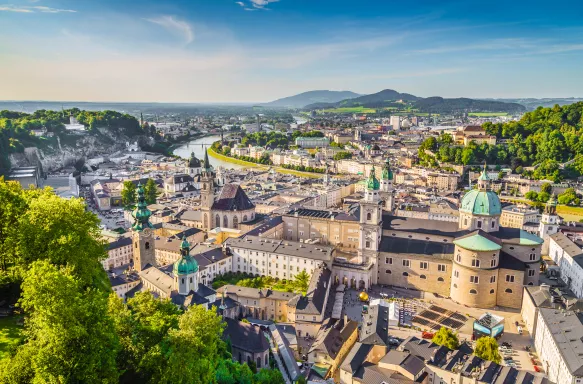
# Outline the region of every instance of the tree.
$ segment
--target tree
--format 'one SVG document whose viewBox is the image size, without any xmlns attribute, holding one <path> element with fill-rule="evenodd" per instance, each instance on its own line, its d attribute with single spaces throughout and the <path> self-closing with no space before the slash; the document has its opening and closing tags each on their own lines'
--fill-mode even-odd
<svg viewBox="0 0 583 384">
<path fill-rule="evenodd" d="M 335 154 L 334 153 L 333 159 L 337 161 L 339 160 L 346 159 L 351 159 L 352 157 L 352 153 L 348 152 L 339 152 Z"/>
<path fill-rule="evenodd" d="M 42 191 L 33 191 L 26 194 L 30 200 L 26 212 L 19 217 L 16 251 L 18 255 L 18 265 L 21 271 L 26 271 L 35 260 L 46 260 L 57 266 L 67 266 L 71 268 L 74 275 L 86 286 L 95 286 L 109 292 L 110 288 L 109 281 L 100 262 L 107 255 L 99 226 L 100 222 L 96 215 L 86 209 L 86 205 L 82 199 L 63 199 L 53 194 L 50 188 Z"/>
<path fill-rule="evenodd" d="M 208 310 L 200 305 L 195 305 L 188 308 L 184 314 L 180 316 L 178 329 L 170 329 L 167 336 L 161 344 L 157 358 L 158 368 L 153 377 L 153 381 L 159 383 L 208 383 L 214 381 L 217 368 L 221 359 L 219 352 L 224 325 L 220 317 L 216 314 L 214 309 Z"/>
<path fill-rule="evenodd" d="M 74 275 L 73 268 L 52 266 L 46 259 L 32 264 L 23 281 L 20 305 L 27 314 L 25 328 L 26 342 L 18 347 L 14 356 L 3 361 L 0 365 L 0 383 L 53 382 L 117 383 L 119 374 L 114 361 L 120 346 L 111 321 L 107 314 L 107 294 L 94 288 L 85 289 L 85 284 Z"/>
<path fill-rule="evenodd" d="M 576 192 L 574 188 L 568 188 L 563 192 L 565 193 L 560 194 L 557 199 L 559 204 L 569 205 L 573 204 L 574 205 L 579 205 L 580 201 L 580 200 L 577 196 Z"/>
<path fill-rule="evenodd" d="M 537 199 L 538 202 L 545 203 L 549 200 L 550 196 L 551 195 L 547 192 L 542 191 L 542 192 L 539 193 Z"/>
<path fill-rule="evenodd" d="M 552 191 L 552 185 L 550 183 L 546 183 L 546 182 L 541 185 L 541 192 L 544 192 L 550 195 Z"/>
<path fill-rule="evenodd" d="M 531 201 L 536 201 L 538 197 L 538 193 L 535 191 L 530 191 L 525 194 L 525 198 L 526 198 Z"/>
<path fill-rule="evenodd" d="M 301 272 L 296 275 L 293 283 L 294 287 L 297 292 L 303 292 L 303 293 L 307 292 L 308 287 L 310 279 L 310 277 L 305 270 L 302 270 Z"/>
<path fill-rule="evenodd" d="M 254 380 L 254 384 L 285 384 L 282 374 L 279 370 L 273 369 L 264 369 L 266 368 L 260 370 L 257 374 L 255 374 Z"/>
<path fill-rule="evenodd" d="M 501 357 L 499 353 L 497 341 L 491 337 L 482 337 L 477 340 L 476 345 L 474 352 L 475 355 L 485 360 L 491 361 L 498 364 L 501 362 Z"/>
<path fill-rule="evenodd" d="M 140 292 L 128 300 L 126 304 L 114 294 L 109 297 L 108 312 L 112 319 L 116 332 L 119 336 L 121 348 L 117 361 L 118 367 L 123 374 L 120 381 L 129 383 L 150 381 L 155 372 L 159 372 L 162 363 L 159 359 L 161 346 L 168 334 L 168 330 L 178 328 L 180 310 L 168 299 L 163 300 L 155 298 L 150 292 Z"/>
<path fill-rule="evenodd" d="M 136 187 L 133 182 L 129 181 L 124 181 L 122 190 L 121 194 L 122 200 L 122 205 L 127 209 L 129 209 L 135 205 L 136 201 Z"/>
<path fill-rule="evenodd" d="M 27 204 L 23 196 L 23 192 L 19 183 L 15 182 L 4 182 L 2 177 L 0 177 L 0 209 L 0 271 L 7 272 L 9 268 L 15 264 L 17 257 L 15 250 L 18 231 L 18 219 L 27 208 Z M 0 275 L 0 282 L 2 280 Z"/>
<path fill-rule="evenodd" d="M 433 336 L 432 342 L 438 345 L 446 346 L 448 348 L 452 350 L 459 348 L 459 340 L 457 334 L 450 329 L 446 327 L 441 327 L 437 333 Z"/>
<path fill-rule="evenodd" d="M 307 382 L 306 378 L 302 375 L 300 375 L 300 376 L 296 382 L 296 384 L 307 384 Z"/>
<path fill-rule="evenodd" d="M 149 178 L 144 187 L 144 191 L 145 199 L 147 204 L 155 204 L 159 193 L 157 189 L 158 187 L 155 181 L 154 180 Z M 125 184 L 124 182 L 124 186 L 125 188 Z"/>
</svg>

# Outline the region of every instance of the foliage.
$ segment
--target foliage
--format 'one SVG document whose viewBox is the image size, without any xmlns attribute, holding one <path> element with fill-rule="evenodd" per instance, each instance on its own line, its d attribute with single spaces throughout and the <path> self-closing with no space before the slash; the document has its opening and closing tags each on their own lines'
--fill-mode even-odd
<svg viewBox="0 0 583 384">
<path fill-rule="evenodd" d="M 269 288 L 280 291 L 295 292 L 305 293 L 308 287 L 310 278 L 309 274 L 305 270 L 301 270 L 297 275 L 295 275 L 293 280 L 279 279 L 268 276 L 260 276 L 254 277 L 250 274 L 237 272 L 228 272 L 224 274 L 216 276 L 212 284 L 213 289 L 217 289 L 225 285 L 234 285 L 258 289 Z"/>
<path fill-rule="evenodd" d="M 312 138 L 324 137 L 324 133 L 320 131 L 310 131 L 304 132 L 297 130 L 292 133 L 292 138 L 295 142 L 296 137 L 314 137 Z"/>
<path fill-rule="evenodd" d="M 444 346 L 452 350 L 459 348 L 459 341 L 457 333 L 455 333 L 450 329 L 446 327 L 441 327 L 438 332 L 436 332 L 432 340 L 433 343 Z"/>
<path fill-rule="evenodd" d="M 28 316 L 24 333 L 28 341 L 16 349 L 16 355 L 3 361 L 4 367 L 0 367 L 0 383 L 58 382 L 117 383 L 119 375 L 115 365 L 115 357 L 120 347 L 110 319 L 107 315 L 107 294 L 94 288 L 86 289 L 84 282 L 75 276 L 71 267 L 58 267 L 45 260 L 34 262 L 26 274 L 22 287 L 22 296 L 19 303 Z"/>
<path fill-rule="evenodd" d="M 291 169 L 304 172 L 323 173 L 325 173 L 326 169 L 324 168 L 317 168 L 302 166 L 295 166 L 287 164 L 283 164 L 285 165 L 281 165 L 282 168 Z"/>
<path fill-rule="evenodd" d="M 332 141 L 329 145 L 331 146 L 329 147 L 344 149 L 346 145 Z"/>
<path fill-rule="evenodd" d="M 485 360 L 491 361 L 498 364 L 501 362 L 501 357 L 498 348 L 498 344 L 495 338 L 489 337 L 482 337 L 477 340 L 474 352 L 475 355 Z"/>
<path fill-rule="evenodd" d="M 544 192 L 548 194 L 551 194 L 552 190 L 552 184 L 551 184 L 547 182 L 541 185 L 541 192 Z"/>
<path fill-rule="evenodd" d="M 334 153 L 333 159 L 337 161 L 339 160 L 346 159 L 351 159 L 352 157 L 352 153 L 348 152 L 339 152 L 335 154 Z"/>
<path fill-rule="evenodd" d="M 122 204 L 126 209 L 130 209 L 132 207 L 136 204 L 136 191 L 137 189 L 135 185 L 132 181 L 124 181 L 122 190 L 121 194 L 122 200 Z"/>
<path fill-rule="evenodd" d="M 551 195 L 547 192 L 541 191 L 538 195 L 537 200 L 538 202 L 545 203 L 549 200 L 550 196 Z"/>
<path fill-rule="evenodd" d="M 572 205 L 578 206 L 580 203 L 580 199 L 576 192 L 574 188 L 568 188 L 561 194 L 559 194 L 557 200 L 559 204 Z"/>
<path fill-rule="evenodd" d="M 538 193 L 535 191 L 530 191 L 525 194 L 525 196 L 526 198 L 531 201 L 537 201 L 538 197 Z"/>
<path fill-rule="evenodd" d="M 262 369 L 255 375 L 253 383 L 256 384 L 285 384 L 282 374 L 279 370 L 273 369 L 266 369 Z"/>
<path fill-rule="evenodd" d="M 244 135 L 241 140 L 241 145 L 246 146 L 250 145 L 257 146 L 276 148 L 287 148 L 290 141 L 287 135 L 283 133 L 274 131 L 269 133 L 265 132 L 258 132 Z"/>
<path fill-rule="evenodd" d="M 146 203 L 149 204 L 155 204 L 158 196 L 159 196 L 158 187 L 155 181 L 154 180 L 149 178 L 144 187 L 145 197 Z M 125 187 L 125 182 L 124 184 L 124 189 Z"/>
<path fill-rule="evenodd" d="M 307 382 L 306 378 L 302 375 L 301 375 L 296 382 L 296 384 L 307 384 Z"/>
</svg>

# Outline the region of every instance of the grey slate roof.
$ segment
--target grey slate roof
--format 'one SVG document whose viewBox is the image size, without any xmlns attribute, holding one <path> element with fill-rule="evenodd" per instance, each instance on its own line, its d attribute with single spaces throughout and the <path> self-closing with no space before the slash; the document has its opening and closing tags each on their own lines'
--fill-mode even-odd
<svg viewBox="0 0 583 384">
<path fill-rule="evenodd" d="M 499 268 L 509 269 L 510 270 L 525 271 L 526 265 L 526 264 L 515 257 L 503 251 L 500 251 L 500 261 Z"/>
<path fill-rule="evenodd" d="M 358 369 L 362 365 L 373 346 L 372 344 L 363 344 L 359 342 L 356 342 L 353 347 L 346 356 L 342 365 L 341 364 L 341 369 L 354 374 Z"/>
<path fill-rule="evenodd" d="M 225 338 L 229 337 L 233 347 L 253 353 L 261 353 L 266 351 L 270 348 L 267 340 L 260 328 L 250 324 L 244 323 L 228 318 L 224 318 L 226 325 L 223 335 Z"/>
<path fill-rule="evenodd" d="M 382 236 L 379 248 L 379 252 L 401 253 L 418 255 L 433 256 L 437 256 L 451 258 L 453 257 L 455 246 L 453 243 L 448 243 L 433 241 L 412 239 L 388 236 Z"/>
<path fill-rule="evenodd" d="M 359 341 L 364 344 L 368 344 L 386 346 L 388 345 L 389 334 L 388 331 L 389 327 L 388 312 L 388 307 L 380 305 L 373 306 L 370 306 L 367 314 L 362 314 L 362 320 Z"/>
<path fill-rule="evenodd" d="M 471 232 L 467 230 L 460 230 L 457 222 L 448 222 L 433 220 L 420 219 L 416 218 L 400 217 L 385 214 L 383 217 L 383 222 L 382 224 L 383 230 L 389 230 L 404 231 L 416 233 L 435 235 L 453 238 L 460 237 Z"/>
<path fill-rule="evenodd" d="M 213 203 L 212 210 L 227 211 L 233 211 L 237 210 L 240 211 L 247 210 L 255 208 L 255 206 L 248 197 L 245 192 L 241 189 L 240 185 L 234 184 L 226 184 L 222 189 L 220 194 L 217 200 Z"/>
<path fill-rule="evenodd" d="M 322 313 L 325 308 L 326 293 L 330 289 L 331 279 L 331 271 L 324 263 L 312 273 L 306 296 L 301 295 L 297 295 L 288 302 L 288 306 L 296 309 L 296 314 L 311 315 L 318 315 Z"/>
</svg>

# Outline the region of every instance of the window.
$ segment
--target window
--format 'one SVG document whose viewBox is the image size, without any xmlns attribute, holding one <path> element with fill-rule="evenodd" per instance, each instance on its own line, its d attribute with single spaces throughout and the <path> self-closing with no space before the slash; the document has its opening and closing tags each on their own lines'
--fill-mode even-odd
<svg viewBox="0 0 583 384">
<path fill-rule="evenodd" d="M 454 271 L 454 276 L 457 278 L 459 278 L 459 271 L 455 270 L 457 271 Z"/>
<path fill-rule="evenodd" d="M 477 276 L 470 276 L 470 283 L 477 284 L 479 283 L 479 277 Z"/>
<path fill-rule="evenodd" d="M 150 248 L 150 243 L 148 242 L 145 243 L 145 248 L 146 250 Z"/>
<path fill-rule="evenodd" d="M 407 272 L 403 272 L 403 276 L 407 277 L 408 275 L 408 273 Z"/>
<path fill-rule="evenodd" d="M 456 286 L 458 285 L 454 283 L 453 287 L 455 288 L 459 288 Z"/>
<path fill-rule="evenodd" d="M 477 292 L 475 289 L 471 289 L 469 292 L 469 293 L 474 295 L 478 293 Z"/>
<path fill-rule="evenodd" d="M 428 268 L 428 263 L 426 262 L 420 262 L 420 269 L 427 270 Z"/>
<path fill-rule="evenodd" d="M 228 219 L 227 215 L 224 215 L 223 220 L 223 226 L 226 228 L 228 228 Z"/>
<path fill-rule="evenodd" d="M 388 269 L 384 272 L 387 274 L 392 274 L 392 271 Z"/>
<path fill-rule="evenodd" d="M 182 285 L 183 284 L 185 283 L 185 279 L 183 277 L 181 280 Z"/>
<path fill-rule="evenodd" d="M 456 257 L 456 261 L 459 262 L 461 262 L 461 256 L 459 253 Z"/>
<path fill-rule="evenodd" d="M 367 221 L 370 221 L 372 218 L 372 216 L 370 212 L 368 212 L 367 215 Z"/>
<path fill-rule="evenodd" d="M 495 221 L 492 221 L 491 223 L 491 227 L 494 228 L 495 226 Z"/>
<path fill-rule="evenodd" d="M 233 227 L 234 229 L 238 229 L 238 220 L 237 216 L 234 216 L 233 219 Z"/>
<path fill-rule="evenodd" d="M 410 260 L 403 260 L 402 263 L 403 261 L 403 266 L 408 267 L 410 267 Z"/>
<path fill-rule="evenodd" d="M 472 267 L 480 267 L 480 260 L 476 259 L 472 259 Z"/>
<path fill-rule="evenodd" d="M 506 275 L 506 282 L 508 282 L 513 283 L 515 280 L 515 276 L 513 275 Z"/>
<path fill-rule="evenodd" d="M 532 261 L 536 260 L 536 255 L 535 253 L 531 253 L 529 256 L 529 260 Z"/>
<path fill-rule="evenodd" d="M 426 279 L 426 275 L 420 275 L 420 279 Z"/>
<path fill-rule="evenodd" d="M 528 271 L 528 276 L 531 277 L 535 276 L 535 270 L 531 269 Z"/>
<path fill-rule="evenodd" d="M 482 228 L 482 221 L 478 220 L 480 221 L 477 221 L 477 228 Z"/>
<path fill-rule="evenodd" d="M 496 276 L 491 276 L 490 279 L 490 283 L 495 283 L 496 281 Z"/>
<path fill-rule="evenodd" d="M 439 264 L 438 267 L 438 271 L 441 272 L 446 272 L 446 265 L 442 264 Z"/>
<path fill-rule="evenodd" d="M 299 235 L 302 236 L 304 236 L 304 232 L 303 231 L 299 231 Z"/>
<path fill-rule="evenodd" d="M 496 265 L 496 261 L 497 260 L 493 259 L 491 261 L 491 267 L 495 267 Z"/>
<path fill-rule="evenodd" d="M 369 249 L 371 246 L 371 245 L 370 241 L 367 240 L 365 244 L 365 248 Z"/>
<path fill-rule="evenodd" d="M 219 227 L 220 227 L 220 217 L 217 213 L 216 217 L 215 222 L 216 220 L 216 225 L 214 226 Z"/>
<path fill-rule="evenodd" d="M 490 291 L 490 294 L 494 294 L 495 292 L 494 288 L 493 290 L 492 288 Z"/>
<path fill-rule="evenodd" d="M 436 280 L 439 282 L 444 282 L 444 278 L 442 277 L 440 277 Z"/>
<path fill-rule="evenodd" d="M 511 293 L 509 294 L 513 293 L 512 289 L 508 288 L 505 290 L 505 293 Z"/>
<path fill-rule="evenodd" d="M 392 258 L 385 258 L 385 263 L 388 264 L 392 264 L 393 261 Z"/>
</svg>

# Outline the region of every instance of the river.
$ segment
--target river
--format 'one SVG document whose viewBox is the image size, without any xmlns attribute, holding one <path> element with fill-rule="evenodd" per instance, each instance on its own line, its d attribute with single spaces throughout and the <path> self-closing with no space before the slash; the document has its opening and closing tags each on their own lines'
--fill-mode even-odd
<svg viewBox="0 0 583 384">
<path fill-rule="evenodd" d="M 192 140 L 186 144 L 180 146 L 174 149 L 173 154 L 174 154 L 183 158 L 186 159 L 190 158 L 192 151 L 198 159 L 203 160 L 204 158 L 204 150 L 203 143 L 208 147 L 214 142 L 220 140 L 220 136 L 216 135 L 217 136 L 209 136 Z M 226 169 L 240 169 L 245 167 L 241 165 L 223 161 L 209 156 L 210 163 L 215 169 L 220 166 L 224 167 Z"/>
</svg>

